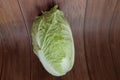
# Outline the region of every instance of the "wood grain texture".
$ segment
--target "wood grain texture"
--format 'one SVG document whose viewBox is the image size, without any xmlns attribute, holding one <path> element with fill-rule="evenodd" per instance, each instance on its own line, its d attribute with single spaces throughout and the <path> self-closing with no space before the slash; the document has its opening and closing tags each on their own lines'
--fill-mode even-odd
<svg viewBox="0 0 120 80">
<path fill-rule="evenodd" d="M 0 0 L 0 80 L 30 80 L 30 57 L 29 44 L 28 36 L 25 24 L 24 25 L 23 16 L 22 17 L 21 12 L 17 1 L 15 0 Z"/>
<path fill-rule="evenodd" d="M 28 0 L 0 0 L 0 80 L 120 80 L 120 36 L 119 38 L 120 32 L 120 1 L 118 0 L 64 0 Z M 31 34 L 31 28 L 36 15 L 40 15 L 42 10 L 43 11 L 48 10 L 56 4 L 59 5 L 59 9 L 63 11 L 69 23 L 70 23 L 73 34 L 75 45 L 75 64 L 73 68 L 69 73 L 62 77 L 55 77 L 46 72 L 42 65 L 32 50 L 31 37 L 30 32 Z"/>
<path fill-rule="evenodd" d="M 85 40 L 86 56 L 87 59 L 89 70 L 91 80 L 117 80 L 116 75 L 116 74 L 112 58 L 110 47 L 109 36 L 110 38 L 110 28 L 112 17 L 114 13 L 115 5 L 116 7 L 117 0 L 98 0 L 100 1 L 92 0 L 88 0 L 87 5 L 86 15 L 85 20 Z"/>
<path fill-rule="evenodd" d="M 113 63 L 115 68 L 116 76 L 118 80 L 120 80 L 120 59 L 119 61 L 120 57 L 120 36 L 119 38 L 120 34 L 120 1 L 118 0 L 114 13 L 112 20 L 111 26 L 110 29 L 110 45 L 111 51 L 113 58 L 113 62 L 115 63 Z"/>
</svg>

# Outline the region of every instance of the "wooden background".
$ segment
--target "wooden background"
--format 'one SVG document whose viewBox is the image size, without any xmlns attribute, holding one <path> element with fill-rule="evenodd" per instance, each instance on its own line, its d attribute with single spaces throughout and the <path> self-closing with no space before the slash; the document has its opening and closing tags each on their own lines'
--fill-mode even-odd
<svg viewBox="0 0 120 80">
<path fill-rule="evenodd" d="M 0 80 L 120 80 L 120 0 L 0 0 Z M 71 26 L 73 34 L 75 45 L 76 56 L 75 57 L 75 64 L 72 70 L 66 75 L 62 77 L 54 77 L 47 73 L 42 66 L 38 59 L 34 54 L 32 50 L 31 39 L 31 35 L 30 35 L 32 23 L 36 15 L 40 15 L 41 11 L 48 10 L 56 4 L 58 4 L 60 9 L 64 12 L 65 16 L 68 20 Z"/>
</svg>

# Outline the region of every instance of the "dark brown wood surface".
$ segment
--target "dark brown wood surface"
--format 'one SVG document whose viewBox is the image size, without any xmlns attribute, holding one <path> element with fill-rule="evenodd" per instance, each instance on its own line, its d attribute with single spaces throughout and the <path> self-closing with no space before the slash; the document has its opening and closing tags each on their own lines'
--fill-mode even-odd
<svg viewBox="0 0 120 80">
<path fill-rule="evenodd" d="M 0 0 L 0 80 L 120 80 L 120 0 L 67 0 Z M 48 10 L 56 4 L 59 5 L 59 9 L 63 11 L 65 15 L 65 16 L 69 22 L 70 23 L 73 34 L 75 46 L 75 63 L 73 68 L 69 73 L 64 76 L 60 77 L 55 77 L 47 73 L 36 56 L 34 54 L 32 50 L 31 39 L 31 34 L 30 36 L 32 24 L 35 17 L 35 16 L 40 15 L 42 10 L 43 11 Z"/>
</svg>

